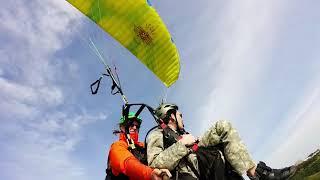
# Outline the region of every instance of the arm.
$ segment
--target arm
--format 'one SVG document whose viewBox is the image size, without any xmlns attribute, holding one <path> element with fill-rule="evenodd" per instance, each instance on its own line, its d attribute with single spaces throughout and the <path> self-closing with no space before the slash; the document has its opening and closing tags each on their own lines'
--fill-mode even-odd
<svg viewBox="0 0 320 180">
<path fill-rule="evenodd" d="M 139 160 L 134 157 L 132 153 L 128 150 L 127 149 L 127 145 L 123 142 L 119 141 L 113 144 L 112 143 L 109 154 L 110 165 L 114 174 L 117 175 L 120 173 L 122 173 L 132 178 L 133 177 L 136 179 L 142 179 L 146 180 L 147 179 L 151 179 L 151 174 L 153 170 L 149 167 L 142 164 Z"/>
<path fill-rule="evenodd" d="M 180 142 L 177 142 L 172 145 L 166 149 L 164 149 L 163 140 L 163 135 L 161 131 L 157 130 L 155 131 L 154 131 L 148 136 L 147 141 L 147 151 L 148 165 L 151 167 L 156 168 L 160 168 L 172 170 L 177 166 L 179 162 L 184 156 L 188 154 L 188 150 L 187 147 Z"/>
</svg>

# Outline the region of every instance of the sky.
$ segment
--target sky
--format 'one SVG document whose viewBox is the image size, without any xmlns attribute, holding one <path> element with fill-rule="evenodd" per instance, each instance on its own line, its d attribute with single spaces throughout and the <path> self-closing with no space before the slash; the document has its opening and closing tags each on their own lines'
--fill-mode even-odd
<svg viewBox="0 0 320 180">
<path fill-rule="evenodd" d="M 200 136 L 216 121 L 222 119 L 229 120 L 237 130 L 256 162 L 261 160 L 276 168 L 290 165 L 304 158 L 319 148 L 320 126 L 320 22 L 319 1 L 313 0 L 300 1 L 296 0 L 267 0 L 261 1 L 245 0 L 241 1 L 233 0 L 226 1 L 214 0 L 197 1 L 187 0 L 151 0 L 153 7 L 157 10 L 171 34 L 180 54 L 181 72 L 178 81 L 168 89 L 128 51 L 64 0 L 48 1 L 50 0 L 12 1 L 0 0 L 0 175 L 0 179 L 11 180 L 35 180 L 104 179 L 109 146 L 118 138 L 111 133 L 117 126 L 122 104 L 121 98 L 110 94 L 110 82 L 107 78 L 103 80 L 98 94 L 93 96 L 90 91 L 90 84 L 99 78 L 104 69 L 98 58 L 89 47 L 89 37 L 93 40 L 111 65 L 116 65 L 123 89 L 130 102 L 143 102 L 155 108 L 163 98 L 178 105 L 183 115 L 186 129 L 195 136 Z M 144 112 L 140 139 L 144 140 L 145 132 L 156 123 Z"/>
</svg>

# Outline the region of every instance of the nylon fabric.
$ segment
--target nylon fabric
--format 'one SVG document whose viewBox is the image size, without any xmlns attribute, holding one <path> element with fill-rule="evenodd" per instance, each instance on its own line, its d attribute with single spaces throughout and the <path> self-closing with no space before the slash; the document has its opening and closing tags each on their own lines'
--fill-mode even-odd
<svg viewBox="0 0 320 180">
<path fill-rule="evenodd" d="M 72 5 L 80 11 L 113 37 L 132 53 L 168 87 L 170 87 L 178 78 L 180 71 L 180 60 L 178 51 L 167 28 L 154 8 L 148 4 L 147 0 L 134 0 L 136 1 L 121 0 L 66 0 Z"/>
<path fill-rule="evenodd" d="M 255 166 L 255 164 L 245 146 L 242 142 L 236 130 L 232 127 L 230 122 L 222 120 L 223 121 L 218 121 L 211 126 L 200 139 L 199 145 L 199 149 L 206 147 L 214 146 L 218 145 L 222 143 L 225 144 L 223 150 L 224 158 L 230 163 L 232 168 L 235 170 L 236 174 L 240 175 L 244 174 L 247 170 Z M 179 163 L 181 159 L 185 156 L 191 151 L 186 147 L 179 141 L 166 148 L 163 142 L 163 138 L 162 129 L 158 129 L 150 133 L 149 137 L 147 137 L 147 149 L 148 163 L 151 167 L 158 168 L 168 168 L 171 172 L 176 166 L 179 173 L 188 173 L 195 177 L 195 173 L 188 167 L 186 163 Z M 199 162 L 195 153 L 192 153 L 187 156 L 188 161 L 192 163 L 199 172 Z"/>
<path fill-rule="evenodd" d="M 112 144 L 109 153 L 109 166 L 113 175 L 116 176 L 120 176 L 124 175 L 129 177 L 129 179 L 134 180 L 148 180 L 151 178 L 152 168 L 149 167 L 141 163 L 139 159 L 132 153 L 129 151 L 128 143 L 127 145 L 126 141 L 120 139 L 120 140 Z M 135 145 L 139 146 L 143 144 L 138 145 L 139 144 Z"/>
</svg>

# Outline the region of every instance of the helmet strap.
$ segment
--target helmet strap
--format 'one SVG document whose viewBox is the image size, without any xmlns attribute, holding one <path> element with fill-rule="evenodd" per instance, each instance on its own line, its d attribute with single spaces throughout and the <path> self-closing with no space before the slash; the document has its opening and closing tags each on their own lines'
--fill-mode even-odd
<svg viewBox="0 0 320 180">
<path fill-rule="evenodd" d="M 176 115 L 176 111 L 173 112 L 175 112 L 174 115 L 176 125 L 177 129 L 177 132 L 181 135 L 186 133 L 184 129 L 185 128 L 181 128 L 179 127 Z"/>
<path fill-rule="evenodd" d="M 135 149 L 135 145 L 133 140 L 131 139 L 129 130 L 129 126 L 127 124 L 125 127 L 125 135 L 128 145 L 130 149 Z"/>
</svg>

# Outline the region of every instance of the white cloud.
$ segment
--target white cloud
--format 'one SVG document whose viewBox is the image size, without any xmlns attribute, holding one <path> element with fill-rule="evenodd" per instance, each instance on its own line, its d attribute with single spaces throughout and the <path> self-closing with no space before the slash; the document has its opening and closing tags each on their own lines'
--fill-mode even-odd
<svg viewBox="0 0 320 180">
<path fill-rule="evenodd" d="M 299 79 L 305 79 L 304 84 L 311 77 L 319 77 L 318 73 L 309 73 L 318 66 L 317 60 L 303 61 L 297 60 L 291 61 L 294 56 L 302 56 L 309 60 L 309 54 L 317 52 L 293 52 L 294 49 L 301 46 L 292 46 L 283 41 L 285 34 L 303 33 L 309 27 L 305 27 L 300 31 L 290 31 L 282 26 L 292 20 L 286 16 L 288 12 L 293 13 L 296 5 L 275 1 L 254 2 L 250 1 L 228 1 L 220 15 L 214 14 L 211 10 L 208 14 L 214 18 L 218 17 L 213 23 L 205 24 L 201 22 L 196 30 L 198 36 L 190 36 L 194 38 L 206 34 L 212 34 L 199 43 L 195 39 L 190 43 L 189 50 L 195 56 L 193 66 L 184 71 L 184 75 L 197 78 L 187 80 L 177 94 L 181 95 L 181 100 L 184 104 L 188 104 L 193 107 L 190 108 L 192 127 L 188 126 L 194 132 L 201 134 L 215 121 L 219 119 L 231 120 L 239 131 L 241 136 L 249 147 L 250 152 L 254 152 L 254 159 L 258 153 L 258 160 L 267 159 L 271 165 L 281 166 L 287 165 L 313 151 L 317 145 L 316 140 L 319 135 L 315 132 L 320 124 L 315 122 L 319 115 L 318 106 L 319 99 L 317 93 L 320 82 L 316 80 L 311 83 L 309 88 L 303 86 L 301 90 L 310 89 L 303 93 L 298 90 L 283 87 L 285 93 L 289 94 L 293 91 L 301 101 L 296 102 L 288 107 L 279 104 L 288 100 L 282 92 L 275 92 L 280 83 L 287 84 L 286 80 Z M 286 66 L 286 63 L 301 64 L 301 69 L 289 69 L 293 72 L 277 66 Z M 277 82 L 269 81 L 268 77 L 275 74 L 292 77 L 276 77 Z M 206 51 L 207 48 L 211 55 L 204 58 L 198 58 L 199 54 Z M 290 108 L 294 108 L 287 118 L 282 119 Z M 196 55 L 194 48 L 202 47 L 200 53 Z M 207 92 L 202 89 L 209 89 L 206 94 L 198 92 Z M 281 129 L 291 129 L 284 133 Z M 284 56 L 283 51 L 291 52 Z M 310 63 L 316 66 L 303 66 Z M 295 144 L 303 148 L 295 148 Z M 195 107 L 195 102 L 200 105 Z M 270 137 L 270 132 L 275 135 Z M 200 128 L 198 122 L 202 123 Z M 275 119 L 267 120 L 276 117 L 277 121 Z M 275 48 L 284 48 L 279 50 Z M 266 90 L 262 88 L 271 88 Z"/>
<path fill-rule="evenodd" d="M 6 38 L 10 40 L 1 50 L 1 55 L 5 58 L 1 58 L 0 65 L 4 67 L 3 71 L 12 74 L 20 83 L 32 86 L 48 86 L 48 81 L 53 80 L 55 75 L 61 73 L 58 68 L 54 67 L 55 62 L 62 61 L 52 56 L 55 52 L 67 44 L 74 29 L 77 29 L 79 25 L 74 23 L 79 18 L 74 14 L 75 10 L 65 1 L 14 1 L 3 3 L 3 9 L 0 13 L 0 32 L 8 34 Z"/>
<path fill-rule="evenodd" d="M 60 64 L 54 63 L 62 61 L 53 56 L 61 47 L 65 46 L 65 44 L 70 37 L 73 28 L 78 28 L 73 23 L 77 18 L 71 6 L 65 1 L 9 1 L 11 2 L 2 3 L 2 7 L 0 13 L 0 32 L 7 35 L 8 42 L 2 43 L 3 47 L 0 48 L 1 60 L 0 59 L 1 71 L 0 83 L 1 87 L 1 113 L 3 117 L 10 118 L 16 118 L 25 117 L 28 113 L 31 115 L 45 109 L 55 107 L 61 105 L 64 101 L 65 96 L 62 91 L 61 87 L 57 84 L 56 75 L 68 73 L 63 71 Z M 72 73 L 76 73 L 77 69 L 75 65 L 70 65 L 72 68 Z"/>
<path fill-rule="evenodd" d="M 310 83 L 303 96 L 301 96 L 297 104 L 288 115 L 283 122 L 278 124 L 274 131 L 273 136 L 270 138 L 271 142 L 268 142 L 265 146 L 271 145 L 275 147 L 271 154 L 266 157 L 268 161 L 274 163 L 274 165 L 279 167 L 294 164 L 296 161 L 305 159 L 309 154 L 316 150 L 320 148 L 320 140 L 319 142 L 320 133 L 319 129 L 320 127 L 320 123 L 319 119 L 320 113 L 320 86 L 319 88 L 320 80 L 320 74 L 318 73 L 314 80 Z"/>
<path fill-rule="evenodd" d="M 39 110 L 35 107 L 27 105 L 21 102 L 15 101 L 1 101 L 0 104 L 0 108 L 1 122 L 4 123 L 4 121 L 12 121 L 12 119 L 23 119 L 27 117 L 29 120 L 29 118 L 33 118 L 39 114 Z"/>
<path fill-rule="evenodd" d="M 65 106 L 66 98 L 75 95 L 66 93 L 57 76 L 64 76 L 65 80 L 78 78 L 67 74 L 77 74 L 79 70 L 76 64 L 55 57 L 57 51 L 66 46 L 72 35 L 74 29 L 79 28 L 79 23 L 75 24 L 79 17 L 74 9 L 65 1 L 50 1 L 37 0 L 33 1 L 10 1 L 1 3 L 0 20 L 0 33 L 7 36 L 0 36 L 0 41 L 5 40 L 0 45 L 0 69 L 0 120 L 2 124 L 0 128 L 0 148 L 1 153 L 0 162 L 1 172 L 0 179 L 32 179 L 88 179 L 86 169 L 80 165 L 78 157 L 72 154 L 75 147 L 82 138 L 81 128 L 89 124 L 107 118 L 105 114 L 93 115 L 84 111 L 76 112 Z"/>
<path fill-rule="evenodd" d="M 73 22 L 77 17 L 69 4 L 65 1 L 41 1 L 37 0 L 32 2 L 26 1 L 19 1 L 3 3 L 3 7 L 7 9 L 0 12 L 1 23 L 2 27 L 12 34 L 13 34 L 19 38 L 26 40 L 30 46 L 39 48 L 37 52 L 35 49 L 35 55 L 52 52 L 60 48 L 63 43 L 67 38 L 69 33 L 71 33 L 73 28 L 75 28 Z"/>
<path fill-rule="evenodd" d="M 9 137 L 9 141 L 1 141 L 2 151 L 1 165 L 3 173 L 2 176 L 17 180 L 22 179 L 71 179 L 75 178 L 80 179 L 90 179 L 87 175 L 86 169 L 77 164 L 78 161 L 72 156 L 72 152 L 75 146 L 81 139 L 80 133 L 81 127 L 88 123 L 92 123 L 94 121 L 107 118 L 105 115 L 91 116 L 93 115 L 69 115 L 59 112 L 61 113 L 51 113 L 46 117 L 42 117 L 41 121 L 31 121 L 23 123 L 18 123 L 14 129 L 10 129 L 10 127 L 5 127 L 4 131 L 1 131 L 0 137 Z"/>
<path fill-rule="evenodd" d="M 60 105 L 63 101 L 64 100 L 63 95 L 60 89 L 58 88 L 53 86 L 50 88 L 44 86 L 39 88 L 32 87 L 12 82 L 0 77 L 0 86 L 2 87 L 2 91 L 1 95 L 3 99 L 4 100 L 22 102 L 26 104 L 29 104 L 34 106 L 38 104 L 39 105 L 54 106 Z"/>
<path fill-rule="evenodd" d="M 211 56 L 207 57 L 205 68 L 212 69 L 212 71 L 206 71 L 205 77 L 212 77 L 206 79 L 204 84 L 211 86 L 211 90 L 205 100 L 205 103 L 197 113 L 203 121 L 201 131 L 207 127 L 208 123 L 222 118 L 236 121 L 239 114 L 250 96 L 254 90 L 258 86 L 261 78 L 264 74 L 269 61 L 268 52 L 273 44 L 274 40 L 277 36 L 276 29 L 272 24 L 276 23 L 277 19 L 277 15 L 281 12 L 282 4 L 275 4 L 271 1 L 255 3 L 251 1 L 230 1 L 224 8 L 216 23 L 213 27 L 209 26 L 209 29 L 213 29 L 217 34 L 212 35 L 213 41 L 208 41 L 206 47 L 215 48 Z M 254 126 L 258 126 L 256 121 L 252 120 L 247 122 Z M 235 122 L 239 127 L 241 122 Z M 241 126 L 242 131 L 247 127 Z"/>
<path fill-rule="evenodd" d="M 1 35 L 5 33 L 8 42 L 0 44 L 0 88 L 0 116 L 2 123 L 0 127 L 0 150 L 3 155 L 0 159 L 0 166 L 3 170 L 0 176 L 4 179 L 91 179 L 86 176 L 86 170 L 77 163 L 77 157 L 71 156 L 75 146 L 81 139 L 80 132 L 83 126 L 101 119 L 106 119 L 105 114 L 95 116 L 85 112 L 77 113 L 68 111 L 63 105 L 72 94 L 66 94 L 61 85 L 57 81 L 57 75 L 72 75 L 66 78 L 75 79 L 80 67 L 66 59 L 58 59 L 53 55 L 67 44 L 78 25 L 74 22 L 78 22 L 79 13 L 65 1 L 34 0 L 36 1 L 9 1 L 1 4 L 0 19 L 0 41 L 3 37 Z M 254 90 L 259 89 L 261 77 L 265 75 L 270 56 L 270 49 L 277 41 L 277 26 L 281 13 L 286 10 L 287 5 L 283 6 L 279 1 L 254 2 L 250 1 L 228 1 L 214 23 L 209 23 L 207 27 L 193 27 L 192 31 L 196 31 L 198 35 L 205 34 L 213 34 L 200 43 L 210 50 L 210 54 L 200 61 L 195 60 L 196 64 L 203 62 L 201 72 L 194 72 L 205 78 L 197 79 L 197 83 L 201 83 L 211 91 L 207 94 L 195 95 L 196 90 L 190 87 L 190 82 L 179 92 L 182 96 L 190 94 L 194 99 L 182 97 L 191 105 L 200 97 L 206 100 L 198 111 L 194 106 L 191 112 L 196 120 L 202 119 L 202 127 L 192 126 L 202 132 L 211 122 L 221 118 L 231 119 L 240 130 L 245 139 L 255 138 L 251 136 L 264 133 L 263 128 L 256 119 L 246 119 L 244 125 L 238 115 L 247 107 L 248 101 L 254 99 Z M 305 111 L 298 117 L 309 120 L 300 125 L 312 130 L 319 125 L 316 121 L 318 105 L 314 103 L 312 107 L 306 106 Z M 271 157 L 271 161 L 276 161 L 278 156 L 295 145 L 295 142 L 304 142 L 297 134 L 285 145 Z M 306 135 L 314 141 L 313 133 L 294 125 L 293 130 Z M 203 22 L 211 19 L 212 9 L 208 6 L 205 19 Z M 297 108 L 289 119 L 294 118 L 301 109 Z M 184 72 L 193 72 L 195 67 L 191 67 Z M 194 52 L 191 44 L 189 51 Z M 63 112 L 58 112 L 55 108 L 59 108 Z M 195 41 L 195 36 L 189 36 Z M 306 99 L 310 99 L 307 92 Z M 64 72 L 61 67 L 66 67 Z M 314 95 L 312 99 L 318 97 Z"/>
</svg>

